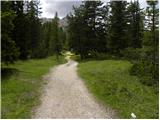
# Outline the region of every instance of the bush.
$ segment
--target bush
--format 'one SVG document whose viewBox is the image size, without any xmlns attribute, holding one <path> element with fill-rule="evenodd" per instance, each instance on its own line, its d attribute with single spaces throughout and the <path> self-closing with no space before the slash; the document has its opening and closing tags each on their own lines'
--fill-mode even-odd
<svg viewBox="0 0 160 120">
<path fill-rule="evenodd" d="M 130 74 L 132 75 L 136 75 L 140 77 L 141 79 L 140 81 L 144 84 L 149 86 L 153 86 L 157 84 L 158 84 L 159 78 L 159 73 L 158 64 L 156 64 L 156 63 L 144 60 L 141 60 L 134 64 L 130 70 Z"/>
<path fill-rule="evenodd" d="M 121 52 L 122 56 L 126 59 L 131 60 L 137 60 L 141 57 L 140 56 L 139 52 L 140 54 L 139 50 L 140 51 L 139 49 L 131 48 L 127 48 L 122 51 Z"/>
<path fill-rule="evenodd" d="M 122 55 L 125 59 L 135 61 L 141 60 L 145 60 L 152 61 L 154 56 L 153 55 L 154 50 L 153 49 L 152 47 L 148 47 L 138 48 L 134 48 L 128 47 L 130 48 L 127 48 L 122 51 L 121 52 Z"/>
</svg>

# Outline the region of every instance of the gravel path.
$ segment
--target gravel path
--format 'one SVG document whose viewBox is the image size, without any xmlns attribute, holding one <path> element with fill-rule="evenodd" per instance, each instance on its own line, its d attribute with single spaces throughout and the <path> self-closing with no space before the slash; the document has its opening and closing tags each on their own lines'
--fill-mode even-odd
<svg viewBox="0 0 160 120">
<path fill-rule="evenodd" d="M 45 81 L 46 79 L 47 83 L 44 87 L 44 89 L 43 93 L 41 97 L 41 105 L 37 107 L 34 111 L 34 114 L 32 118 L 39 118 L 43 119 L 52 118 L 115 118 L 114 112 L 111 110 L 105 108 L 101 105 L 98 104 L 95 100 L 90 94 L 84 84 L 83 81 L 78 78 L 76 71 L 77 62 L 70 60 L 69 59 L 68 63 L 61 65 L 57 66 L 57 67 L 50 70 L 49 74 L 45 76 Z"/>
</svg>

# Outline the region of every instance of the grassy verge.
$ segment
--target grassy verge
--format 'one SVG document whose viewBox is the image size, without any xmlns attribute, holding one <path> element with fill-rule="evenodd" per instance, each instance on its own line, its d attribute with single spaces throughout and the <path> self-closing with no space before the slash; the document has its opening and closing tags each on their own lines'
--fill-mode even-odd
<svg viewBox="0 0 160 120">
<path fill-rule="evenodd" d="M 19 61 L 12 65 L 10 65 L 6 67 L 2 67 L 2 81 L 1 88 L 2 96 L 1 94 L 2 99 L 1 106 L 1 117 L 4 118 L 11 118 L 9 119 L 16 118 L 30 118 L 32 113 L 32 108 L 38 104 L 39 103 L 39 99 L 38 98 L 40 94 L 40 88 L 43 82 L 42 77 L 43 75 L 47 73 L 50 67 L 54 67 L 53 66 L 64 62 L 63 58 L 61 57 L 62 58 L 58 61 L 57 62 L 56 57 L 49 57 L 45 59 L 38 59 L 23 61 Z"/>
<path fill-rule="evenodd" d="M 97 61 L 83 62 L 79 64 L 78 68 L 78 72 L 80 76 L 80 77 L 84 79 L 87 86 L 91 93 L 93 93 L 97 99 L 103 102 L 106 106 L 110 106 L 112 108 L 116 110 L 121 118 L 131 118 L 130 114 L 133 113 L 138 117 L 136 118 L 158 118 L 158 95 L 156 94 L 155 93 L 153 89 L 147 86 L 145 86 L 139 82 L 139 78 L 135 76 L 131 76 L 129 73 L 129 70 L 132 65 L 131 63 L 127 61 L 117 60 L 105 60 L 103 61 Z"/>
</svg>

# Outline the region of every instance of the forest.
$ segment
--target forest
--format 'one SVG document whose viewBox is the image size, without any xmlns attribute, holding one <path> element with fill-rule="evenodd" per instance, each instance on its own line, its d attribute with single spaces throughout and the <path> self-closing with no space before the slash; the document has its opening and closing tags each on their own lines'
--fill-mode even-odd
<svg viewBox="0 0 160 120">
<path fill-rule="evenodd" d="M 62 47 L 62 42 L 64 41 L 60 41 L 60 39 L 64 39 L 65 35 L 64 34 L 63 29 L 58 27 L 58 23 L 59 19 L 56 12 L 55 17 L 50 24 L 48 23 L 42 24 L 40 19 L 39 16 L 41 13 L 39 6 L 39 2 L 37 1 L 30 1 L 32 2 L 24 1 L 26 2 L 20 1 L 11 1 L 7 2 L 2 2 L 2 62 L 4 62 L 7 64 L 12 63 L 16 60 L 19 59 L 26 60 L 24 59 L 36 58 L 40 58 L 50 56 L 54 54 L 52 53 L 59 54 Z"/>
<path fill-rule="evenodd" d="M 159 54 L 159 25 L 158 16 L 159 16 L 157 4 L 158 4 L 158 1 L 147 1 L 147 5 L 146 9 L 141 9 L 138 1 L 131 1 L 131 3 L 127 3 L 126 1 L 112 2 L 106 3 L 106 5 L 99 1 L 85 1 L 84 4 L 77 8 L 73 8 L 74 10 L 74 14 L 68 15 L 68 42 L 69 48 L 73 49 L 73 51 L 80 55 L 81 59 L 91 58 L 98 59 L 126 59 L 130 61 L 134 64 L 131 70 L 131 74 L 136 75 L 143 77 L 141 83 L 151 86 L 156 86 L 158 90 L 158 82 L 159 76 L 158 78 Z"/>
<path fill-rule="evenodd" d="M 42 12 L 40 5 L 40 1 L 1 1 L 1 57 L 2 67 L 12 65 L 18 61 L 36 60 L 47 58 L 51 56 L 55 56 L 57 60 L 60 59 L 64 51 L 70 51 L 75 54 L 72 58 L 80 62 L 94 60 L 100 61 L 107 60 L 124 60 L 129 61 L 132 65 L 129 70 L 129 75 L 136 76 L 139 78 L 139 82 L 145 86 L 152 89 L 157 97 L 159 93 L 159 6 L 158 0 L 146 1 L 147 7 L 141 8 L 138 0 L 131 0 L 130 2 L 124 1 L 111 1 L 108 2 L 96 1 L 82 1 L 81 5 L 77 7 L 73 6 L 73 11 L 66 16 L 67 20 L 67 26 L 59 26 L 60 19 L 58 16 L 58 10 L 55 14 L 55 17 L 49 22 L 42 23 L 40 16 Z M 157 111 L 155 114 L 152 118 L 157 117 Z"/>
</svg>

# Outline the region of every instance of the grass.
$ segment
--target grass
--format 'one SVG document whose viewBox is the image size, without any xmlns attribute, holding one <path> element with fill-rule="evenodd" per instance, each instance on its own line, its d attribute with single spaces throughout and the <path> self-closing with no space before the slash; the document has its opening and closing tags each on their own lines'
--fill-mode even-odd
<svg viewBox="0 0 160 120">
<path fill-rule="evenodd" d="M 139 119 L 142 118 L 158 118 L 158 105 L 159 107 L 158 100 L 158 94 L 155 94 L 153 88 L 146 86 L 139 82 L 139 78 L 135 76 L 131 76 L 129 73 L 129 70 L 132 65 L 130 62 L 121 60 L 105 60 L 103 61 L 97 61 L 81 62 L 78 67 L 78 72 L 81 78 L 83 78 L 90 92 L 94 94 L 95 98 L 97 99 L 107 106 L 111 107 L 112 108 L 117 111 L 119 117 L 122 118 L 131 118 L 131 113 L 134 113 Z"/>
<path fill-rule="evenodd" d="M 10 119 L 15 118 L 13 119 L 20 118 L 31 118 L 32 110 L 34 106 L 38 105 L 40 101 L 39 102 L 40 89 L 44 81 L 42 80 L 42 76 L 48 72 L 50 67 L 52 67 L 56 65 L 64 62 L 63 58 L 61 56 L 61 60 L 58 62 L 55 57 L 47 57 L 49 58 L 42 59 L 38 59 L 23 61 L 19 61 L 12 65 L 6 66 L 2 66 L 2 73 L 1 92 L 2 92 L 1 97 L 2 102 L 1 103 L 1 116 L 3 119 L 8 118 Z"/>
</svg>

